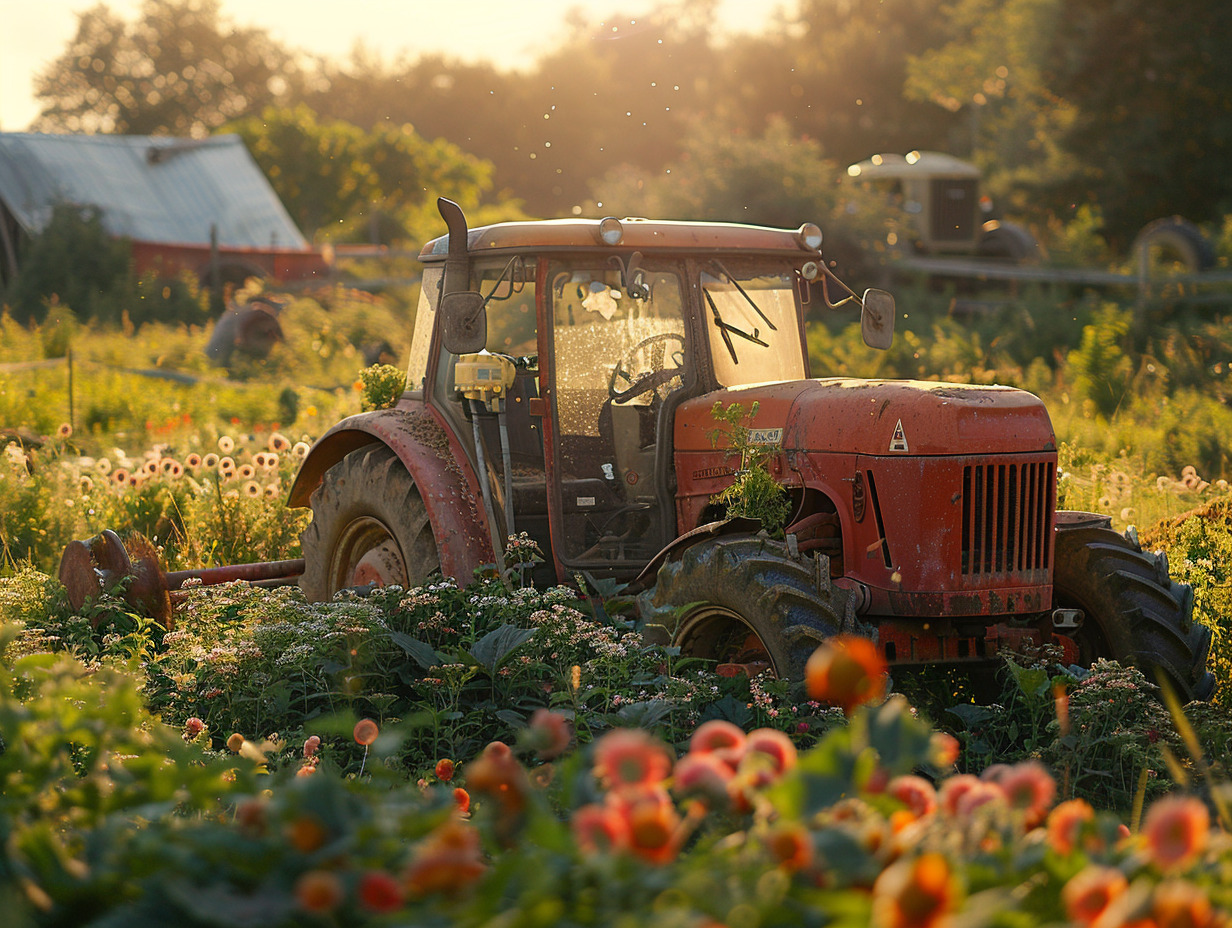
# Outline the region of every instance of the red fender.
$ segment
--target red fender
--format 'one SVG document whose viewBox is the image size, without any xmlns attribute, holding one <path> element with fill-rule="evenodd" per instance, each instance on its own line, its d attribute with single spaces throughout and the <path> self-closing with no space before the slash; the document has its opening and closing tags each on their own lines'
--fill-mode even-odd
<svg viewBox="0 0 1232 928">
<path fill-rule="evenodd" d="M 311 494 L 320 484 L 326 471 L 351 451 L 377 441 L 389 447 L 404 465 L 421 493 L 437 544 L 442 574 L 468 583 L 477 568 L 494 560 L 487 519 L 480 501 L 481 491 L 467 457 L 456 436 L 437 411 L 423 403 L 404 400 L 396 408 L 363 413 L 346 418 L 329 429 L 313 446 L 303 463 L 289 493 L 288 507 L 308 507 Z"/>
</svg>

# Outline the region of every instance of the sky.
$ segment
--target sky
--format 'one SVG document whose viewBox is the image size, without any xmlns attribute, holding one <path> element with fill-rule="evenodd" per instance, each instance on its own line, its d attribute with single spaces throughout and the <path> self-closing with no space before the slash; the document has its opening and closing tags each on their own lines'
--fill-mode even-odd
<svg viewBox="0 0 1232 928">
<path fill-rule="evenodd" d="M 403 53 L 412 58 L 435 51 L 466 61 L 488 60 L 505 69 L 530 67 L 541 48 L 550 48 L 567 33 L 566 16 L 573 9 L 593 23 L 607 22 L 616 11 L 624 14 L 617 27 L 661 4 L 646 0 L 221 0 L 222 18 L 238 25 L 261 27 L 286 46 L 331 58 L 345 59 L 358 42 L 390 62 Z M 100 0 L 0 0 L 0 131 L 25 131 L 39 110 L 31 88 L 34 76 L 63 52 L 76 30 L 77 14 L 96 5 Z M 717 0 L 717 33 L 760 32 L 782 0 Z M 142 0 L 102 0 L 114 13 L 129 21 L 137 20 Z"/>
</svg>

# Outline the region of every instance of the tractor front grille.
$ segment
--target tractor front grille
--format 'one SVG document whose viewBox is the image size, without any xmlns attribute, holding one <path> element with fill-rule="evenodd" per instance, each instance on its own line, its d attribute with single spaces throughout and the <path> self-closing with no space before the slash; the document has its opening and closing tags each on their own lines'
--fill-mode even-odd
<svg viewBox="0 0 1232 928">
<path fill-rule="evenodd" d="M 963 472 L 962 574 L 966 575 L 1027 574 L 1048 569 L 1050 565 L 1051 519 L 1054 506 L 1055 463 L 1047 462 L 966 465 Z"/>
</svg>

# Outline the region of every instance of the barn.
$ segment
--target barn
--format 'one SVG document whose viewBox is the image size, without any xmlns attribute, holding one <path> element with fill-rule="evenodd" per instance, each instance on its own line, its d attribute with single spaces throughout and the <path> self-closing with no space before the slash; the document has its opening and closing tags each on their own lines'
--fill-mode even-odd
<svg viewBox="0 0 1232 928">
<path fill-rule="evenodd" d="M 11 281 L 19 271 L 24 239 L 41 232 L 57 206 L 66 205 L 97 208 L 107 234 L 131 243 L 134 269 L 139 276 L 150 271 L 168 276 L 185 269 L 197 274 L 204 284 L 239 280 L 255 275 L 286 281 L 322 276 L 327 270 L 325 262 L 298 230 L 238 135 L 226 134 L 203 139 L 105 135 L 0 133 L 0 285 Z"/>
</svg>

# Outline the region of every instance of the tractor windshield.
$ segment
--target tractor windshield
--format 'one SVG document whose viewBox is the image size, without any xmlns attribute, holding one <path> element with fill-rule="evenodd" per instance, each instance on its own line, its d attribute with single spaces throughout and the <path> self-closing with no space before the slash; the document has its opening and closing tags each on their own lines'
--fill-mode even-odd
<svg viewBox="0 0 1232 928">
<path fill-rule="evenodd" d="M 795 274 L 791 270 L 779 273 L 745 272 L 713 259 L 702 269 L 701 282 L 713 366 L 719 385 L 736 386 L 756 383 L 805 379 L 806 373 L 798 317 Z"/>
</svg>

